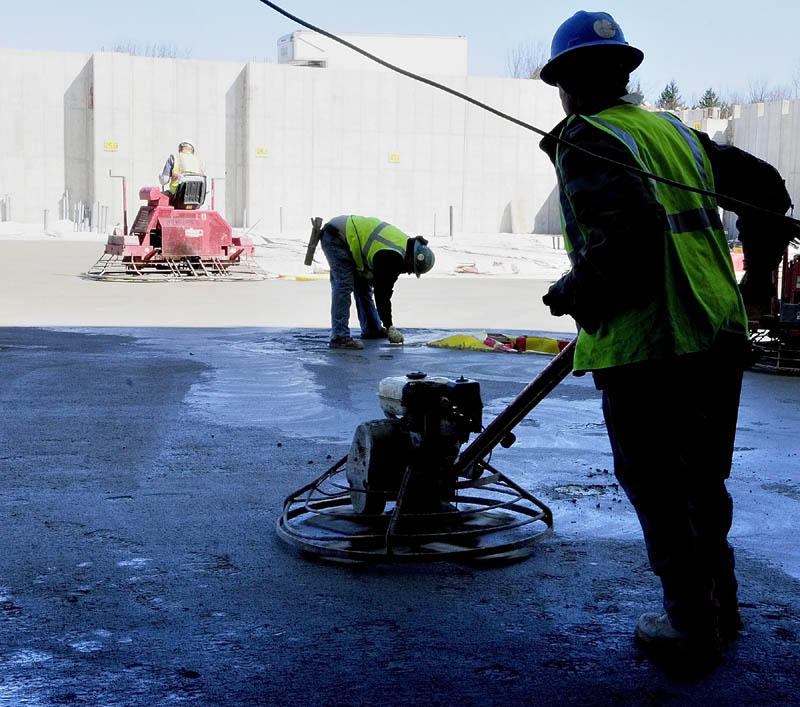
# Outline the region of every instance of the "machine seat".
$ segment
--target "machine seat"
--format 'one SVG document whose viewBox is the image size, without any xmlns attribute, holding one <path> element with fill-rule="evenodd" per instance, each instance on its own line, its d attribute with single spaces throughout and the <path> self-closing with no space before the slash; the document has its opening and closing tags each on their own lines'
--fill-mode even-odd
<svg viewBox="0 0 800 707">
<path fill-rule="evenodd" d="M 175 194 L 171 200 L 171 205 L 176 209 L 198 209 L 203 205 L 206 195 L 206 177 L 203 175 L 186 173 L 180 176 L 178 185 Z"/>
</svg>

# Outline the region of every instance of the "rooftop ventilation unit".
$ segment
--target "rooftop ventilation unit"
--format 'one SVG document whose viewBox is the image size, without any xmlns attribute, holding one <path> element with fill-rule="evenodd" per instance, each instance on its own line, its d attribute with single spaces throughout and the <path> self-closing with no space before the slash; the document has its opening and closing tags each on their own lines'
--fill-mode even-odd
<svg viewBox="0 0 800 707">
<path fill-rule="evenodd" d="M 289 35 L 285 35 L 278 40 L 278 63 L 299 66 L 306 66 L 324 68 L 327 64 L 327 58 L 325 50 L 309 41 L 309 33 L 302 33 L 298 31 Z"/>
</svg>

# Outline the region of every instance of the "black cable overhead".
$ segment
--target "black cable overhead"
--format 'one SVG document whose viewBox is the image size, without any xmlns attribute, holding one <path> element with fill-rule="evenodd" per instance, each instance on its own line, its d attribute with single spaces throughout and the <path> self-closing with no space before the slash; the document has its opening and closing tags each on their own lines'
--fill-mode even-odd
<svg viewBox="0 0 800 707">
<path fill-rule="evenodd" d="M 437 82 L 394 65 L 335 35 L 296 16 L 269 0 L 258 0 L 283 16 L 304 27 L 320 34 L 338 43 L 395 72 L 448 93 L 523 128 L 553 140 L 559 144 L 579 151 L 591 157 L 622 168 L 647 178 L 673 187 L 718 199 L 722 198 L 729 202 L 738 204 L 750 210 L 766 214 L 772 217 L 782 218 L 800 227 L 800 220 L 738 199 L 686 184 L 648 172 L 639 168 L 593 152 L 499 110 L 468 95 Z"/>
</svg>

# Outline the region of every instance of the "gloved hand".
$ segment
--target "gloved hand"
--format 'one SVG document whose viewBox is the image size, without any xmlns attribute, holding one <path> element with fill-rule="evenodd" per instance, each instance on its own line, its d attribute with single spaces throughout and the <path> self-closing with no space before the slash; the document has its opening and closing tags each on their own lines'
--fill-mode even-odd
<svg viewBox="0 0 800 707">
<path fill-rule="evenodd" d="M 395 326 L 390 326 L 387 330 L 388 339 L 390 343 L 397 344 L 401 344 L 405 341 L 403 335 Z"/>
<path fill-rule="evenodd" d="M 547 293 L 543 296 L 542 301 L 545 305 L 549 307 L 550 311 L 553 316 L 562 316 L 568 313 L 559 288 L 556 283 L 550 286 L 550 287 Z"/>
<path fill-rule="evenodd" d="M 601 293 L 596 293 L 594 299 L 582 302 L 576 301 L 575 296 L 576 292 L 574 278 L 570 272 L 552 285 L 542 299 L 543 303 L 550 308 L 552 316 L 561 316 L 569 314 L 575 320 L 577 324 L 589 334 L 597 333 L 601 325 L 600 313 L 597 306 Z"/>
<path fill-rule="evenodd" d="M 773 279 L 773 273 L 768 270 L 756 270 L 748 269 L 742 278 L 739 287 L 744 302 L 747 307 L 767 307 L 777 292 L 776 286 Z"/>
<path fill-rule="evenodd" d="M 415 239 L 422 245 L 428 246 L 428 240 L 422 236 L 416 236 Z"/>
</svg>

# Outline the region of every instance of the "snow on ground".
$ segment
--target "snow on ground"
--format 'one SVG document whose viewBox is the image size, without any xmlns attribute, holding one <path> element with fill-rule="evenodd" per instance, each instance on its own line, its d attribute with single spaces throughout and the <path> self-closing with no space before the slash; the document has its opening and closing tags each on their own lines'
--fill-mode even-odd
<svg viewBox="0 0 800 707">
<path fill-rule="evenodd" d="M 568 259 L 558 236 L 530 234 L 480 233 L 457 233 L 451 239 L 449 235 L 427 236 L 436 256 L 436 266 L 425 277 L 474 277 L 489 276 L 507 278 L 555 280 L 569 268 Z M 329 270 L 321 247 L 317 247 L 313 267 L 303 265 L 309 233 L 297 233 L 274 235 L 259 229 L 234 229 L 234 235 L 247 234 L 255 242 L 257 259 L 265 270 L 275 277 L 324 277 Z M 40 223 L 0 222 L 0 240 L 45 240 L 98 242 L 98 258 L 108 237 L 102 233 L 75 230 L 74 224 L 70 220 L 50 221 L 46 232 Z"/>
</svg>

